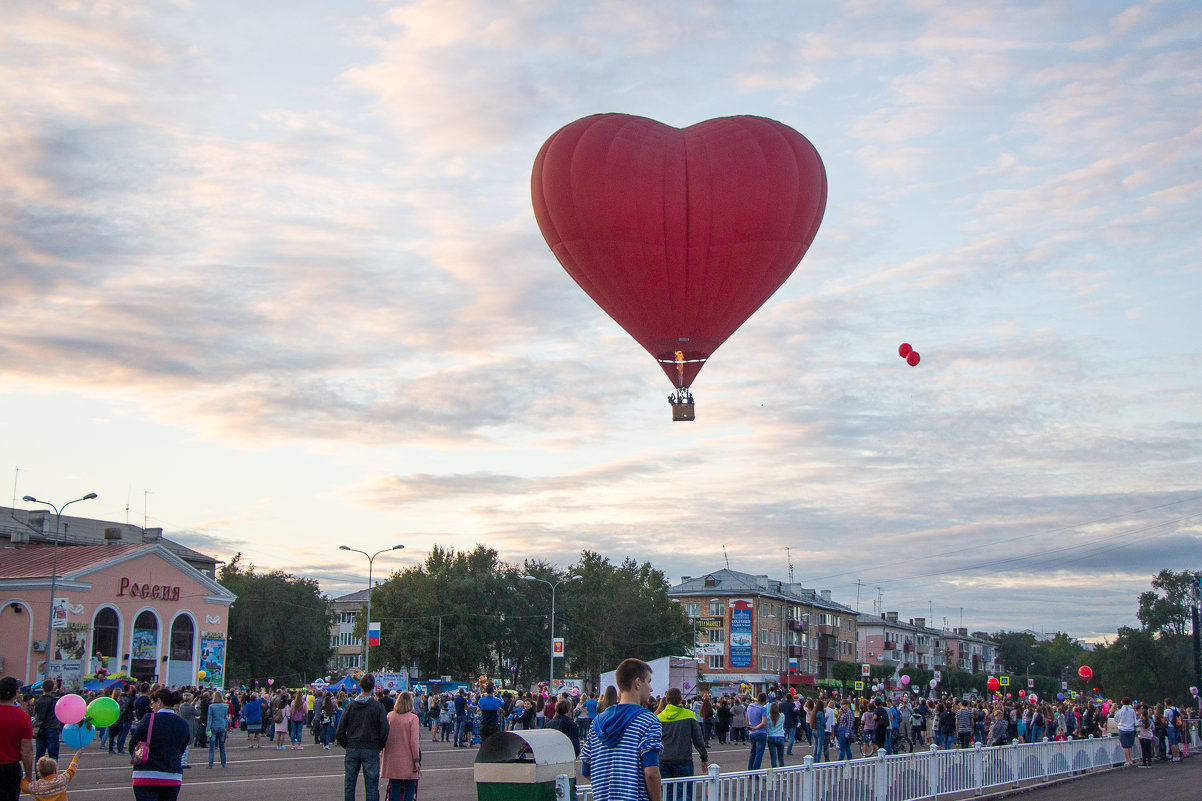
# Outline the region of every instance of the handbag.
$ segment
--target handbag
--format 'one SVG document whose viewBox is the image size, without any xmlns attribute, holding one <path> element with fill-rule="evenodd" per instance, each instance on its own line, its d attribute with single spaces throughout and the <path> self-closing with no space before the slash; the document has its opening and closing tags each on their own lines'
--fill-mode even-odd
<svg viewBox="0 0 1202 801">
<path fill-rule="evenodd" d="M 155 713 L 151 712 L 147 735 L 146 739 L 134 746 L 131 752 L 131 765 L 138 766 L 144 764 L 150 760 L 150 741 L 152 736 Z"/>
</svg>

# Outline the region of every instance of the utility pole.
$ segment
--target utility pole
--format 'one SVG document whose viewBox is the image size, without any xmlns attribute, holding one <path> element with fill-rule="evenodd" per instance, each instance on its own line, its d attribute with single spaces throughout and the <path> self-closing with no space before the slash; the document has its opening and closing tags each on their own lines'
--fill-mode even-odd
<svg viewBox="0 0 1202 801">
<path fill-rule="evenodd" d="M 856 611 L 858 615 L 860 608 L 860 591 L 862 583 L 861 579 L 857 579 L 856 582 L 857 591 L 856 600 Z"/>
<path fill-rule="evenodd" d="M 1194 581 L 1191 588 L 1192 601 L 1191 606 L 1194 667 L 1194 686 L 1202 689 L 1202 654 L 1199 627 L 1199 603 L 1202 603 L 1202 573 L 1195 572 Z"/>
</svg>

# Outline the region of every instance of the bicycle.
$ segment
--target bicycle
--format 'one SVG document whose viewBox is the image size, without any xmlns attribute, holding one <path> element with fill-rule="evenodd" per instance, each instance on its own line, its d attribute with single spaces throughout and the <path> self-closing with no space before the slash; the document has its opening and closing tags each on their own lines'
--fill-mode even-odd
<svg viewBox="0 0 1202 801">
<path fill-rule="evenodd" d="M 913 752 L 914 744 L 912 740 L 897 732 L 892 737 L 890 753 L 894 754 L 909 753 Z M 870 737 L 857 736 L 859 742 L 858 749 L 861 756 L 867 756 L 866 751 L 872 750 L 874 756 L 876 751 L 874 739 Z"/>
</svg>

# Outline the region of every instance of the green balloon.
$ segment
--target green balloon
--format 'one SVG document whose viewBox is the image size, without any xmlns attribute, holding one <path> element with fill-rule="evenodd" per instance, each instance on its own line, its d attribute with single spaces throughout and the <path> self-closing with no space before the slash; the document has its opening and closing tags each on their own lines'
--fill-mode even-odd
<svg viewBox="0 0 1202 801">
<path fill-rule="evenodd" d="M 110 697 L 105 696 L 94 699 L 87 707 L 85 719 L 90 721 L 96 728 L 104 728 L 112 725 L 117 722 L 120 712 L 119 706 L 116 700 Z"/>
</svg>

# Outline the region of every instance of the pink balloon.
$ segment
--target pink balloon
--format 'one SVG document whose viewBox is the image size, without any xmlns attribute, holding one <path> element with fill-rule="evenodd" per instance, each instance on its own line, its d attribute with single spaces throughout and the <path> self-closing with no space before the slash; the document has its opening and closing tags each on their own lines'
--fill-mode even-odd
<svg viewBox="0 0 1202 801">
<path fill-rule="evenodd" d="M 918 352 L 912 350 L 906 357 L 907 363 L 911 366 L 917 366 L 920 361 L 920 356 Z"/>
<path fill-rule="evenodd" d="M 269 679 L 268 678 L 267 683 L 269 686 L 274 684 L 274 679 Z"/>
<path fill-rule="evenodd" d="M 906 359 L 913 349 L 909 343 L 902 343 L 898 349 L 899 356 Z"/>
<path fill-rule="evenodd" d="M 82 721 L 86 713 L 87 703 L 82 697 L 76 694 L 67 694 L 58 699 L 54 709 L 57 719 L 65 725 L 77 724 Z"/>
<path fill-rule="evenodd" d="M 908 675 L 903 675 L 901 678 L 901 683 L 904 685 L 909 685 L 911 682 L 911 677 Z"/>
</svg>

